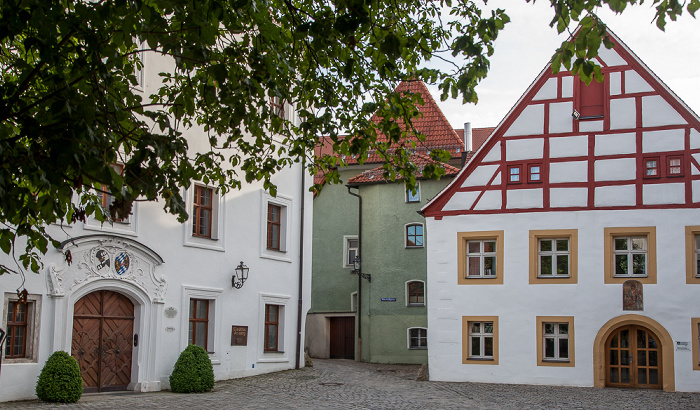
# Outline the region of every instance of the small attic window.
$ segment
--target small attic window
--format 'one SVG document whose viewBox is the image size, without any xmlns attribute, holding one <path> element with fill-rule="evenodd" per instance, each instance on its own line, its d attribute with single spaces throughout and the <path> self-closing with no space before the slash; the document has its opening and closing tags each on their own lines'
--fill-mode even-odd
<svg viewBox="0 0 700 410">
<path fill-rule="evenodd" d="M 588 86 L 584 81 L 580 80 L 579 81 L 578 111 L 580 114 L 579 120 L 596 119 L 602 118 L 604 115 L 604 83 L 597 82 L 594 78 Z"/>
</svg>

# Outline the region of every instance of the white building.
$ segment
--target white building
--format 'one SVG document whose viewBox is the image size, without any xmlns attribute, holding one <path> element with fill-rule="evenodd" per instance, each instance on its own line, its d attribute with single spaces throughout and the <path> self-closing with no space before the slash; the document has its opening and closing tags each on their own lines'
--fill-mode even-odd
<svg viewBox="0 0 700 410">
<path fill-rule="evenodd" d="M 586 85 L 566 71 L 555 76 L 547 66 L 454 181 L 421 210 L 426 215 L 428 279 L 429 368 L 431 380 L 593 386 L 660 388 L 671 391 L 700 391 L 699 335 L 700 311 L 696 293 L 700 287 L 700 209 L 700 119 L 613 34 L 614 50 L 601 49 L 599 58 L 605 82 Z"/>
<path fill-rule="evenodd" d="M 184 225 L 167 213 L 158 202 L 137 202 L 128 220 L 102 225 L 93 219 L 70 226 L 49 226 L 49 232 L 64 243 L 60 250 L 51 249 L 43 259 L 45 265 L 41 274 L 27 273 L 25 287 L 29 292 L 28 303 L 15 308 L 21 277 L 10 273 L 0 278 L 2 319 L 0 327 L 10 331 L 3 354 L 0 382 L 0 401 L 33 398 L 37 378 L 48 356 L 57 349 L 69 352 L 79 360 L 86 391 L 130 390 L 155 391 L 169 388 L 169 376 L 180 353 L 189 343 L 201 344 L 209 352 L 217 380 L 247 376 L 303 366 L 304 316 L 309 307 L 310 286 L 312 197 L 308 190 L 313 181 L 304 178 L 301 163 L 280 171 L 273 179 L 278 188 L 276 198 L 263 191 L 262 183 L 244 184 L 242 188 L 220 195 L 211 187 L 196 182 L 185 193 L 191 218 Z M 148 95 L 161 83 L 157 73 L 166 70 L 169 60 L 150 53 L 146 58 L 144 92 Z M 249 268 L 249 276 L 241 288 L 234 288 L 232 282 L 236 267 L 242 262 Z M 191 149 L 208 149 L 207 136 L 192 131 L 188 137 Z M 3 254 L 3 263 L 14 264 Z M 268 221 L 268 210 L 275 216 Z"/>
</svg>

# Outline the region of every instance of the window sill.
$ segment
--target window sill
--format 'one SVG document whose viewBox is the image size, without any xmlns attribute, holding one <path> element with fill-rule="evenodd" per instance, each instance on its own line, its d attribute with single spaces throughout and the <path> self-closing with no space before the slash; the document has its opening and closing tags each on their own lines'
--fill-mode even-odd
<svg viewBox="0 0 700 410">
<path fill-rule="evenodd" d="M 597 120 L 604 119 L 604 115 L 597 115 L 593 116 L 581 116 L 577 119 L 580 121 L 593 120 Z"/>
<path fill-rule="evenodd" d="M 464 278 L 468 280 L 471 279 L 495 279 L 498 277 L 495 275 L 491 275 L 487 276 L 467 276 Z"/>
<path fill-rule="evenodd" d="M 406 307 L 425 307 L 426 305 L 424 303 L 420 304 L 416 303 L 410 303 L 406 305 L 408 306 Z"/>
<path fill-rule="evenodd" d="M 545 363 L 570 363 L 570 360 L 566 360 L 548 359 L 543 359 L 542 362 Z"/>
<path fill-rule="evenodd" d="M 494 358 L 488 358 L 474 357 L 470 357 L 466 360 L 473 361 L 494 361 Z"/>
<path fill-rule="evenodd" d="M 425 347 L 409 347 L 409 350 L 426 350 L 429 348 Z"/>
<path fill-rule="evenodd" d="M 423 246 L 405 246 L 405 249 L 422 249 L 425 247 Z"/>
<path fill-rule="evenodd" d="M 630 279 L 639 278 L 648 278 L 648 275 L 644 274 L 646 275 L 613 275 L 613 278 L 626 278 Z"/>
<path fill-rule="evenodd" d="M 569 275 L 551 275 L 545 276 L 540 275 L 536 277 L 538 278 L 536 279 L 569 279 L 572 277 Z"/>
</svg>

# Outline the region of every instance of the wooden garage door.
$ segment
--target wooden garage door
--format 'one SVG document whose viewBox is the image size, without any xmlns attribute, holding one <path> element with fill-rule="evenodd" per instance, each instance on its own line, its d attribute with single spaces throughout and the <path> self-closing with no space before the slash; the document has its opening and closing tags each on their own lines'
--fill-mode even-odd
<svg viewBox="0 0 700 410">
<path fill-rule="evenodd" d="M 134 305 L 126 296 L 111 291 L 101 290 L 89 294 L 77 301 L 74 307 L 74 314 L 72 340 L 72 354 L 78 361 L 83 379 L 84 392 L 95 392 L 119 390 L 125 390 L 131 380 L 132 350 L 134 311 Z"/>
<path fill-rule="evenodd" d="M 354 359 L 355 319 L 354 317 L 332 317 L 330 320 L 330 358 L 350 359 Z"/>
</svg>

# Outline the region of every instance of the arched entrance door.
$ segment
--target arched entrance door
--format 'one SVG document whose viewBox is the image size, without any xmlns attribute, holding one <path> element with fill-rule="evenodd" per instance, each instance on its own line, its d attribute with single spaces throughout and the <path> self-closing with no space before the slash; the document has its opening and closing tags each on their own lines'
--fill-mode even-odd
<svg viewBox="0 0 700 410">
<path fill-rule="evenodd" d="M 134 305 L 126 296 L 112 291 L 104 290 L 98 290 L 84 296 L 75 303 L 74 308 L 72 339 L 72 354 L 78 361 L 83 379 L 84 392 L 96 392 L 120 390 L 125 390 L 131 380 L 132 350 L 134 311 Z"/>
<path fill-rule="evenodd" d="M 627 325 L 619 328 L 612 332 L 606 341 L 606 385 L 613 387 L 644 388 L 662 388 L 662 352 L 659 338 L 645 327 L 633 325 Z"/>
</svg>

